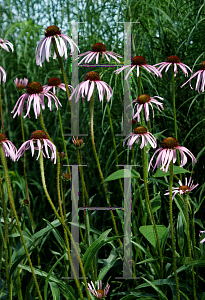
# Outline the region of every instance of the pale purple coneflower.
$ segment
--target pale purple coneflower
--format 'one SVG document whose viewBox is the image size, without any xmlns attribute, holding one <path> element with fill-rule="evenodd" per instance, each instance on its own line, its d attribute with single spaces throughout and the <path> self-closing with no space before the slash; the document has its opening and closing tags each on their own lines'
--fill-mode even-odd
<svg viewBox="0 0 205 300">
<path fill-rule="evenodd" d="M 177 66 L 179 66 L 183 72 L 185 76 L 185 77 L 189 75 L 188 74 L 187 67 L 191 73 L 193 73 L 189 66 L 186 65 L 182 63 L 181 62 L 180 58 L 177 56 L 173 56 L 175 55 L 168 57 L 166 62 L 162 62 L 154 65 L 155 67 L 158 66 L 160 66 L 156 69 L 158 69 L 158 71 L 162 72 L 162 70 L 166 67 L 165 71 L 166 73 L 172 64 L 174 67 L 174 76 L 176 76 L 177 72 Z"/>
<path fill-rule="evenodd" d="M 24 78 L 25 79 L 20 79 L 16 78 L 14 81 L 15 84 L 17 89 L 21 91 L 24 89 L 25 89 L 25 88 L 28 83 L 28 79 Z"/>
<path fill-rule="evenodd" d="M 140 148 L 142 149 L 145 145 L 146 147 L 148 143 L 149 142 L 152 147 L 155 148 L 157 147 L 157 143 L 155 137 L 149 132 L 147 132 L 147 130 L 145 127 L 141 126 L 136 128 L 135 127 L 134 132 L 133 132 L 127 135 L 123 142 L 123 148 L 124 146 L 126 141 L 129 137 L 127 144 L 130 148 L 130 150 L 132 149 L 132 145 L 135 143 L 138 143 L 140 140 L 141 142 Z"/>
<path fill-rule="evenodd" d="M 179 185 L 181 186 L 177 187 L 172 187 L 172 191 L 173 195 L 172 200 L 172 202 L 177 193 L 181 194 L 180 195 L 189 193 L 190 192 L 198 186 L 199 184 L 194 185 L 193 182 L 192 178 L 190 177 L 188 184 L 187 182 L 187 178 L 185 178 L 185 185 L 182 184 L 181 180 L 179 180 Z M 168 190 L 166 191 L 168 192 L 163 195 L 169 195 L 170 193 L 170 191 Z"/>
<path fill-rule="evenodd" d="M 50 158 L 48 151 L 48 146 L 51 150 L 51 162 L 54 158 L 54 164 L 56 164 L 56 147 L 48 138 L 45 132 L 41 130 L 35 130 L 31 135 L 31 139 L 23 143 L 20 148 L 19 148 L 16 156 L 16 160 L 20 160 L 19 159 L 24 153 L 24 152 L 30 148 L 31 148 L 32 158 L 34 155 L 34 150 L 38 150 L 38 155 L 36 160 L 38 160 L 40 156 L 41 150 L 44 157 L 46 157 L 43 151 L 43 146 L 45 147 L 45 151 L 47 155 L 47 158 Z M 37 145 L 35 148 L 34 143 L 37 143 Z"/>
<path fill-rule="evenodd" d="M 0 65 L 0 85 L 1 83 L 1 72 L 3 75 L 3 79 L 2 77 L 3 82 L 6 82 L 6 72 Z"/>
<path fill-rule="evenodd" d="M 27 87 L 27 93 L 23 94 L 18 100 L 14 108 L 11 113 L 15 113 L 14 112 L 18 105 L 18 108 L 13 117 L 14 119 L 16 115 L 17 114 L 22 116 L 23 112 L 23 108 L 25 100 L 28 98 L 27 105 L 27 112 L 25 116 L 23 117 L 26 118 L 28 114 L 29 118 L 30 118 L 29 111 L 30 113 L 31 103 L 33 99 L 33 106 L 36 120 L 40 113 L 40 104 L 43 110 L 44 108 L 45 110 L 44 97 L 45 95 L 48 99 L 48 106 L 51 112 L 51 98 L 53 98 L 55 102 L 56 107 L 58 110 L 58 103 L 61 107 L 62 106 L 60 102 L 56 96 L 51 92 L 50 93 L 46 90 L 48 89 L 43 89 L 43 86 L 38 82 L 31 82 Z"/>
<path fill-rule="evenodd" d="M 91 282 L 91 286 L 88 282 L 88 288 L 91 293 L 96 297 L 102 299 L 100 298 L 105 298 L 107 295 L 109 291 L 110 286 L 107 282 L 107 284 L 104 290 L 102 288 L 102 281 L 98 282 L 100 281 L 97 281 L 98 289 L 96 290 L 94 285 L 92 281 Z"/>
<path fill-rule="evenodd" d="M 107 102 L 109 101 L 112 96 L 113 92 L 111 87 L 106 83 L 105 82 L 100 80 L 100 77 L 98 73 L 93 71 L 89 72 L 88 72 L 85 77 L 85 81 L 82 82 L 75 88 L 70 97 L 69 99 L 70 101 L 75 94 L 75 102 L 78 102 L 81 95 L 83 99 L 87 96 L 87 101 L 90 101 L 92 95 L 94 91 L 95 85 L 96 84 L 98 90 L 99 98 L 100 102 L 101 100 L 102 102 L 106 91 L 107 95 Z M 84 95 L 85 93 L 85 97 Z"/>
<path fill-rule="evenodd" d="M 200 231 L 199 236 L 200 238 L 202 234 L 205 233 L 205 231 Z M 200 241 L 201 244 L 205 242 L 205 238 Z"/>
<path fill-rule="evenodd" d="M 14 161 L 16 160 L 16 156 L 17 150 L 13 143 L 7 139 L 6 135 L 2 133 L 0 133 L 0 144 L 2 144 L 4 156 L 9 157 Z"/>
<path fill-rule="evenodd" d="M 96 64 L 98 64 L 99 59 L 101 52 L 102 54 L 102 60 L 104 57 L 104 55 L 109 62 L 110 62 L 110 60 L 109 56 L 114 59 L 119 63 L 121 62 L 117 59 L 117 57 L 122 58 L 119 54 L 116 53 L 111 51 L 107 51 L 107 49 L 105 45 L 101 43 L 95 43 L 92 48 L 92 51 L 88 51 L 77 56 L 76 60 L 80 57 L 85 56 L 78 64 L 80 65 L 85 59 L 85 63 L 88 63 L 93 60 L 96 59 Z"/>
<path fill-rule="evenodd" d="M 205 86 L 205 61 L 204 61 L 201 66 L 201 69 L 191 76 L 188 81 L 185 82 L 181 87 L 181 88 L 189 82 L 190 88 L 193 89 L 193 87 L 191 85 L 191 80 L 195 77 L 197 76 L 196 87 L 195 85 L 195 90 L 199 92 L 197 93 L 200 93 L 200 81 L 201 83 L 201 92 L 203 93 L 205 89 L 204 90 Z"/>
<path fill-rule="evenodd" d="M 53 88 L 53 92 L 55 95 L 56 91 L 56 87 L 57 87 L 65 91 L 66 91 L 66 88 L 64 83 L 61 83 L 61 80 L 58 78 L 57 78 L 53 77 L 55 78 L 51 78 L 48 80 L 48 84 L 43 86 L 43 88 L 47 90 L 48 91 Z M 75 89 L 71 86 L 71 85 L 67 85 L 71 92 Z"/>
<path fill-rule="evenodd" d="M 173 163 L 175 163 L 177 158 L 177 155 L 176 150 L 180 150 L 179 151 L 181 155 L 181 163 L 180 167 L 183 167 L 187 162 L 187 157 L 185 153 L 189 155 L 191 157 L 192 161 L 192 166 L 194 162 L 196 163 L 197 161 L 193 154 L 186 148 L 182 146 L 179 146 L 178 142 L 175 138 L 171 137 L 167 137 L 169 138 L 164 139 L 160 148 L 156 150 L 151 159 L 148 168 L 148 172 L 152 164 L 153 159 L 155 155 L 155 154 L 159 152 L 153 171 L 154 173 L 155 167 L 159 168 L 160 165 L 162 165 L 160 169 L 164 171 L 166 173 L 168 170 L 170 163 L 173 158 Z"/>
<path fill-rule="evenodd" d="M 149 119 L 149 105 L 151 106 L 153 113 L 153 119 L 154 117 L 154 111 L 152 103 L 156 104 L 157 107 L 159 111 L 161 111 L 159 107 L 160 105 L 162 110 L 164 109 L 163 106 L 164 105 L 155 99 L 156 98 L 160 98 L 158 99 L 163 100 L 163 98 L 158 96 L 150 97 L 149 95 L 143 94 L 139 96 L 138 97 L 137 99 L 133 100 L 133 102 L 127 106 L 127 108 L 129 107 L 136 102 L 137 102 L 134 106 L 133 110 L 132 115 L 133 118 L 137 118 L 137 121 L 140 122 L 140 113 L 143 107 L 144 107 L 145 113 L 145 118 L 147 122 Z M 137 111 L 135 115 L 134 113 L 135 105 L 136 107 L 137 105 Z"/>
<path fill-rule="evenodd" d="M 7 46 L 7 45 L 11 48 L 12 52 L 14 51 L 13 46 L 13 44 L 7 40 L 4 40 L 0 38 L 0 48 L 1 48 L 7 51 L 8 52 L 10 52 L 8 47 Z"/>
<path fill-rule="evenodd" d="M 136 68 L 137 68 L 137 77 L 139 77 L 140 71 L 140 67 L 143 68 L 150 73 L 154 74 L 152 75 L 158 75 L 156 76 L 162 77 L 161 73 L 159 72 L 155 66 L 149 65 L 147 63 L 146 59 L 142 56 L 137 56 L 132 59 L 132 65 L 126 65 L 122 67 L 115 71 L 113 72 L 117 74 L 118 74 L 124 70 L 125 69 L 129 67 L 131 67 L 126 76 L 125 79 L 126 80 L 131 72 Z"/>
<path fill-rule="evenodd" d="M 42 68 L 42 64 L 46 58 L 47 62 L 49 62 L 49 57 L 51 57 L 51 46 L 52 40 L 53 38 L 55 42 L 60 56 L 61 58 L 64 54 L 65 55 L 65 59 L 67 59 L 67 42 L 69 42 L 71 49 L 71 56 L 74 52 L 75 50 L 75 46 L 78 50 L 78 46 L 75 43 L 69 36 L 62 34 L 60 29 L 56 26 L 52 25 L 54 26 L 49 26 L 45 31 L 45 38 L 41 39 L 37 45 L 36 50 L 36 64 L 41 66 Z M 57 56 L 55 50 L 54 53 L 53 59 L 56 59 Z"/>
</svg>

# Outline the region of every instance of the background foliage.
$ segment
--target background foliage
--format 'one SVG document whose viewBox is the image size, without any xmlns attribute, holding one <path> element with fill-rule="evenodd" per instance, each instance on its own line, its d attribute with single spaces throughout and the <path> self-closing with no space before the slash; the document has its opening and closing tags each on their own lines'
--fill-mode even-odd
<svg viewBox="0 0 205 300">
<path fill-rule="evenodd" d="M 2 96 L 6 136 L 19 148 L 22 143 L 21 125 L 19 117 L 13 118 L 11 112 L 19 96 L 14 83 L 14 78 L 28 78 L 29 82 L 38 81 L 43 85 L 47 84 L 48 79 L 52 77 L 58 77 L 63 80 L 57 60 L 50 59 L 50 63 L 44 62 L 42 68 L 36 65 L 35 52 L 37 42 L 44 37 L 44 30 L 51 25 L 55 25 L 59 27 L 62 33 L 72 36 L 72 22 L 79 22 L 79 48 L 81 53 L 89 51 L 94 43 L 101 42 L 105 44 L 107 49 L 123 55 L 124 51 L 123 28 L 123 22 L 140 22 L 132 24 L 132 56 L 140 55 L 146 57 L 148 64 L 152 65 L 166 60 L 168 56 L 176 55 L 195 72 L 200 69 L 200 65 L 205 59 L 204 49 L 205 13 L 205 4 L 203 0 L 197 1 L 193 0 L 161 1 L 156 0 L 138 1 L 115 0 L 111 1 L 43 1 L 17 1 L 2 0 L 0 4 L 0 37 L 8 40 L 14 44 L 14 53 L 0 52 L 0 65 L 7 71 L 7 82 L 2 84 Z M 205 157 L 205 103 L 204 94 L 199 94 L 186 85 L 183 89 L 179 88 L 186 80 L 182 72 L 178 70 L 176 86 L 176 103 L 179 139 L 179 144 L 188 148 L 198 158 L 198 163 L 193 170 L 190 163 L 188 169 L 194 172 L 193 178 L 200 186 L 197 192 L 193 193 L 197 204 L 201 201 L 204 195 L 205 179 L 204 165 Z M 158 147 L 163 138 L 174 135 L 171 86 L 171 72 L 163 73 L 162 79 L 157 79 L 147 75 L 143 78 L 143 92 L 152 96 L 158 95 L 164 98 L 164 112 L 156 114 L 152 122 L 153 134 L 167 129 L 158 140 Z M 91 206 L 107 206 L 91 146 L 89 124 L 89 103 L 80 101 L 80 133 L 87 133 L 88 137 L 84 138 L 83 161 L 90 167 L 84 168 L 84 174 L 89 197 L 95 196 Z M 107 115 L 106 102 L 100 103 L 96 97 L 94 126 L 96 146 L 105 178 L 116 170 L 109 123 Z M 48 204 L 41 185 L 39 164 L 27 150 L 27 172 L 30 194 L 32 199 L 31 206 L 35 222 L 41 229 L 44 223 L 41 218 L 50 219 L 52 211 Z M 111 114 L 115 133 L 121 133 L 122 127 L 123 97 L 123 74 L 113 75 L 114 68 L 104 68 L 101 74 L 101 79 L 109 84 L 114 89 L 114 94 L 111 100 Z M 17 209 L 20 199 L 26 198 L 25 185 L 23 177 L 23 158 L 16 162 L 8 161 Z M 57 112 L 53 104 L 51 113 L 47 108 L 42 112 L 48 130 L 60 153 L 63 149 Z M 158 181 L 153 183 L 153 198 L 156 190 L 160 191 L 161 207 L 157 214 L 158 224 L 163 224 L 167 227 L 169 223 L 167 197 L 163 195 L 168 185 L 166 178 L 163 184 Z M 56 180 L 56 166 L 45 158 L 46 184 L 55 204 L 57 204 L 56 186 L 52 183 Z M 61 90 L 58 97 L 63 106 L 60 110 L 62 114 L 64 133 L 70 134 L 70 112 L 66 95 Z M 134 236 L 140 236 L 138 228 L 142 225 L 139 217 L 141 213 L 138 209 L 139 198 L 133 182 L 134 203 L 133 210 L 133 232 Z M 27 141 L 34 130 L 41 129 L 39 122 L 31 111 L 31 118 L 24 118 L 24 128 Z M 117 146 L 120 164 L 132 163 L 130 151 L 122 146 L 122 137 L 116 137 Z M 107 223 L 110 218 L 109 211 L 102 219 L 100 213 L 92 212 L 95 227 L 101 231 L 110 228 L 111 221 Z M 122 206 L 122 201 L 117 180 L 115 184 L 108 182 L 108 189 L 111 194 L 111 205 Z M 48 255 L 42 246 L 41 251 L 42 270 L 49 270 L 48 261 L 54 259 L 52 252 Z M 199 241 L 198 232 L 204 228 L 204 206 L 197 213 L 198 222 L 196 225 L 197 241 Z M 66 143 L 71 164 L 77 163 L 76 153 L 72 145 L 71 138 L 67 138 Z M 70 55 L 64 63 L 68 80 L 71 84 L 71 60 Z M 114 289 L 113 293 L 119 291 L 123 292 L 132 287 L 133 283 L 125 284 L 119 283 L 119 287 Z M 133 75 L 132 100 L 137 98 L 137 85 Z M 89 70 L 82 67 L 79 71 L 79 82 L 83 81 L 85 75 Z M 69 187 L 67 184 L 67 211 L 71 210 Z M 122 235 L 121 216 L 117 215 L 116 219 Z M 26 227 L 30 225 L 28 216 L 22 213 Z M 109 254 L 109 247 L 103 255 L 108 255 L 99 261 L 102 265 Z M 139 154 L 136 146 L 135 164 L 139 164 Z M 175 205 L 174 210 L 175 219 L 178 219 L 178 209 Z M 44 242 L 48 246 L 53 237 L 49 236 Z M 59 245 L 55 245 L 51 251 L 58 250 Z M 136 249 L 136 257 L 143 254 Z M 142 175 L 142 170 L 140 166 L 137 171 Z M 108 272 L 107 279 L 113 275 Z M 100 72 L 97 67 L 91 69 Z M 186 278 L 186 271 L 181 278 Z M 82 199 L 78 205 L 82 207 Z M 141 236 L 141 242 L 146 240 Z M 33 254 L 34 262 L 37 257 Z"/>
</svg>

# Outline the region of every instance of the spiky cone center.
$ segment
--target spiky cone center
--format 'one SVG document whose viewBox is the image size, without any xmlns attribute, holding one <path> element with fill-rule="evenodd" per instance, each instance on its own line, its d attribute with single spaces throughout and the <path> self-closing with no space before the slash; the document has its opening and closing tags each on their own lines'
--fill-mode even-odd
<svg viewBox="0 0 205 300">
<path fill-rule="evenodd" d="M 71 174 L 67 173 L 63 173 L 63 177 L 64 181 L 69 181 L 71 178 Z"/>
<path fill-rule="evenodd" d="M 150 101 L 150 99 L 151 99 L 149 95 L 143 94 L 139 96 L 138 96 L 137 100 L 138 104 L 144 104 Z"/>
<path fill-rule="evenodd" d="M 147 133 L 147 129 L 145 127 L 141 126 L 134 129 L 134 131 L 135 134 L 143 134 Z"/>
<path fill-rule="evenodd" d="M 142 56 L 135 56 L 132 60 L 132 65 L 146 65 L 147 63 L 146 59 Z"/>
<path fill-rule="evenodd" d="M 27 93 L 31 95 L 32 94 L 38 94 L 42 92 L 43 90 L 43 89 L 42 85 L 38 82 L 34 82 L 36 81 L 32 82 L 27 86 Z"/>
<path fill-rule="evenodd" d="M 29 204 L 29 200 L 28 199 L 24 199 L 23 201 L 22 199 L 22 203 L 24 206 L 28 206 Z"/>
<path fill-rule="evenodd" d="M 177 56 L 173 56 L 175 55 L 168 57 L 167 60 L 168 63 L 181 63 L 181 61 L 179 57 Z"/>
<path fill-rule="evenodd" d="M 201 66 L 201 70 L 205 70 L 205 61 L 204 61 Z"/>
<path fill-rule="evenodd" d="M 92 51 L 95 52 L 106 52 L 107 50 L 105 45 L 101 43 L 95 43 L 92 47 Z"/>
<path fill-rule="evenodd" d="M 0 142 L 8 140 L 7 139 L 7 138 L 5 134 L 0 133 Z"/>
<path fill-rule="evenodd" d="M 48 86 L 57 86 L 61 84 L 61 80 L 57 78 L 53 77 L 55 78 L 50 78 L 48 81 Z"/>
<path fill-rule="evenodd" d="M 89 72 L 85 75 L 85 82 L 86 80 L 95 81 L 100 81 L 100 77 L 98 73 L 93 71 Z"/>
<path fill-rule="evenodd" d="M 171 137 L 167 137 L 169 138 L 165 138 L 162 143 L 162 148 L 165 149 L 173 149 L 179 146 L 178 142 L 175 138 Z"/>
<path fill-rule="evenodd" d="M 31 135 L 31 139 L 36 139 L 34 140 L 39 139 L 48 139 L 48 138 L 45 132 L 41 130 L 36 130 L 38 131 L 34 131 Z"/>
<path fill-rule="evenodd" d="M 181 190 L 185 193 L 190 191 L 190 187 L 189 187 L 185 185 L 182 186 L 181 187 L 180 185 L 179 190 Z"/>
<path fill-rule="evenodd" d="M 104 292 L 103 290 L 97 290 L 97 293 L 101 295 L 101 297 L 98 296 L 97 298 L 104 298 L 105 297 Z"/>
<path fill-rule="evenodd" d="M 16 86 L 18 90 L 22 91 L 25 87 L 24 86 L 23 84 L 17 84 L 17 86 Z"/>
<path fill-rule="evenodd" d="M 56 26 L 52 25 L 52 26 L 47 27 L 45 31 L 45 37 L 53 36 L 55 35 L 59 35 L 61 34 L 61 30 Z"/>
</svg>

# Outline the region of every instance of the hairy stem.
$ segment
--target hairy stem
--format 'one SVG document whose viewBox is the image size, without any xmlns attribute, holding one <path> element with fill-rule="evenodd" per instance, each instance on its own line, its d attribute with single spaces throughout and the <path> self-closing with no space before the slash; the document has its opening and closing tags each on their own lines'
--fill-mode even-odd
<svg viewBox="0 0 205 300">
<path fill-rule="evenodd" d="M 151 222 L 154 226 L 154 228 L 157 240 L 159 254 L 160 256 L 160 262 L 161 278 L 163 278 L 163 258 L 160 243 L 158 234 L 155 220 L 149 197 L 147 182 L 147 176 L 148 176 L 146 160 L 146 150 L 145 145 L 142 150 L 143 169 L 144 178 L 145 192 L 145 200 L 148 205 L 146 203 L 147 210 L 148 210 L 147 212 L 150 219 L 149 210 L 151 213 L 151 217 L 152 221 Z M 149 204 L 149 208 L 147 207 Z"/>
<path fill-rule="evenodd" d="M 9 198 L 10 204 L 14 213 L 17 224 L 18 230 L 21 237 L 21 239 L 23 243 L 27 258 L 28 258 L 29 263 L 33 277 L 40 300 L 44 300 L 43 299 L 41 295 L 37 280 L 35 274 L 31 260 L 28 252 L 24 238 L 22 233 L 21 228 L 16 211 L 14 203 L 13 194 L 12 192 L 10 180 L 8 172 L 5 161 L 5 158 L 3 152 L 3 148 L 1 144 L 0 146 L 0 153 L 4 171 L 6 183 L 7 185 L 7 190 Z"/>
<path fill-rule="evenodd" d="M 170 167 L 169 169 L 170 173 L 169 190 L 169 200 L 170 218 L 171 236 L 172 244 L 173 260 L 174 272 L 176 284 L 177 294 L 177 300 L 180 300 L 179 284 L 178 282 L 177 271 L 176 260 L 175 251 L 174 234 L 173 222 L 172 211 L 172 195 L 173 177 L 173 158 L 172 161 L 170 163 Z"/>
<path fill-rule="evenodd" d="M 184 200 L 185 210 L 186 215 L 187 229 L 188 248 L 189 255 L 191 266 L 193 281 L 194 298 L 194 300 L 197 300 L 196 295 L 196 290 L 195 277 L 193 264 L 191 250 L 191 244 L 189 228 L 189 221 L 188 204 L 188 196 L 187 194 L 183 196 Z"/>
<path fill-rule="evenodd" d="M 94 104 L 94 90 L 90 100 L 90 111 L 91 129 L 91 136 L 92 146 L 95 157 L 97 164 L 100 175 L 103 185 L 107 201 L 107 202 L 110 208 L 111 206 L 111 204 L 108 195 L 107 190 L 104 179 L 100 165 L 100 164 L 97 153 L 95 146 L 94 138 L 93 123 Z M 115 231 L 116 236 L 119 236 L 116 224 L 114 217 L 113 212 L 114 211 L 110 210 L 111 216 L 113 223 Z M 120 239 L 118 239 L 119 245 L 122 246 L 122 243 Z"/>
</svg>

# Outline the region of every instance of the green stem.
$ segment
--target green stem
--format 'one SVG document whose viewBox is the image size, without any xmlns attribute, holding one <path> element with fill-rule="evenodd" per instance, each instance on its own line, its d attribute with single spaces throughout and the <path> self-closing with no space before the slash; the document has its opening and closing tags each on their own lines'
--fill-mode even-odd
<svg viewBox="0 0 205 300">
<path fill-rule="evenodd" d="M 7 248 L 8 242 L 8 228 L 7 224 L 6 207 L 6 203 L 4 195 L 3 184 L 1 177 L 0 175 L 0 184 L 1 192 L 2 206 L 3 210 L 4 226 L 4 236 L 5 237 L 1 236 L 2 240 L 1 246 L 3 247 L 3 243 L 4 245 L 5 251 L 5 262 L 6 280 L 8 289 L 9 293 L 8 299 L 12 299 L 12 295 L 10 291 L 11 290 L 10 287 L 11 284 L 9 278 L 8 265 L 8 246 Z M 1 254 L 0 260 L 2 263 L 2 256 Z M 4 243 L 3 242 L 3 237 L 4 239 Z"/>
<path fill-rule="evenodd" d="M 40 159 L 39 157 L 40 162 L 40 166 L 42 182 L 45 194 L 56 216 L 60 222 L 63 226 L 64 229 L 67 230 L 67 231 L 72 242 L 74 246 L 76 253 L 78 257 L 79 262 L 83 277 L 84 277 L 85 284 L 87 296 L 89 300 L 90 300 L 90 297 L 88 287 L 84 270 L 81 259 L 79 253 L 69 229 L 65 224 L 62 212 L 62 208 L 59 202 L 60 208 L 60 212 L 62 216 L 62 218 L 61 218 L 56 209 L 51 199 L 47 190 L 44 173 L 43 158 L 42 151 L 41 149 Z M 83 300 L 83 295 L 78 281 L 75 275 L 75 270 L 71 259 L 69 243 L 68 242 L 67 235 L 65 235 L 66 241 L 67 250 L 68 254 L 69 261 L 74 274 L 76 284 L 78 288 L 80 294 L 80 298 Z M 58 172 L 59 174 L 60 166 L 60 161 L 58 158 Z M 58 197 L 59 195 L 59 186 L 58 188 Z"/>
<path fill-rule="evenodd" d="M 177 130 L 177 124 L 176 115 L 175 100 L 175 84 L 174 69 L 174 63 L 172 66 L 172 92 L 173 104 L 174 120 L 175 137 L 178 141 Z"/>
<path fill-rule="evenodd" d="M 26 186 L 27 198 L 29 202 L 28 208 L 29 210 L 29 214 L 32 226 L 34 231 L 35 231 L 35 226 L 32 215 L 30 205 L 30 198 L 29 194 L 28 185 L 26 171 L 26 152 L 24 152 L 24 174 L 25 182 Z M 25 137 L 23 123 L 23 119 L 21 115 L 20 117 L 21 123 L 21 128 L 22 132 L 23 144 L 25 141 Z"/>
<path fill-rule="evenodd" d="M 70 92 L 69 92 L 67 80 L 64 67 L 62 61 L 61 56 L 59 54 L 55 40 L 52 37 L 52 41 L 54 48 L 54 49 L 56 53 L 59 63 L 62 73 L 64 81 L 67 94 L 68 98 L 68 100 L 70 108 L 72 119 L 73 121 L 74 119 L 73 113 L 71 105 L 71 101 L 69 101 L 70 96 Z M 77 135 L 76 133 L 76 129 L 75 122 L 73 123 L 74 127 L 74 133 L 75 137 Z"/>
<path fill-rule="evenodd" d="M 173 177 L 173 158 L 170 163 L 169 172 L 170 170 L 170 174 L 169 191 L 169 202 L 170 214 L 170 218 L 171 236 L 172 244 L 173 260 L 174 272 L 176 284 L 177 294 L 177 300 L 180 300 L 179 284 L 178 282 L 177 271 L 176 260 L 175 251 L 174 234 L 173 222 L 172 211 L 172 195 Z"/>
<path fill-rule="evenodd" d="M 63 130 L 61 117 L 60 110 L 59 108 L 58 111 L 58 115 L 60 124 L 61 134 L 63 142 L 64 149 L 66 157 L 67 164 L 68 168 L 69 174 L 71 174 L 71 171 L 69 163 L 67 151 L 65 142 Z"/>
<path fill-rule="evenodd" d="M 110 208 L 111 206 L 111 204 L 108 195 L 107 190 L 104 179 L 100 165 L 97 153 L 95 146 L 94 138 L 93 123 L 94 104 L 94 90 L 90 100 L 90 112 L 91 130 L 91 138 L 93 151 L 95 156 L 98 168 L 103 185 L 107 201 L 107 202 Z M 114 217 L 113 212 L 114 211 L 110 210 L 111 216 L 113 223 L 115 231 L 116 236 L 119 236 L 116 224 Z M 118 239 L 119 245 L 122 246 L 123 246 L 121 241 L 122 240 Z"/>
<path fill-rule="evenodd" d="M 36 287 L 39 297 L 39 299 L 43 300 L 40 291 L 35 274 L 31 260 L 28 252 L 24 238 L 22 233 L 21 228 L 16 211 L 13 198 L 13 193 L 12 193 L 10 180 L 7 168 L 6 169 L 5 156 L 4 158 L 2 143 L 0 146 L 0 153 L 4 171 L 6 183 L 7 185 L 7 190 L 9 198 L 10 204 L 14 213 L 17 224 L 18 230 L 21 237 L 21 239 L 23 243 L 27 258 L 28 258 L 29 263 L 33 277 Z"/>
<path fill-rule="evenodd" d="M 4 135 L 5 133 L 3 119 L 3 112 L 2 107 L 1 94 L 1 84 L 0 86 L 0 111 L 1 117 L 2 131 Z"/>
<path fill-rule="evenodd" d="M 184 199 L 185 209 L 186 216 L 187 228 L 187 233 L 188 245 L 188 249 L 190 260 L 192 273 L 193 281 L 194 296 L 194 300 L 197 300 L 196 296 L 196 292 L 195 277 L 193 264 L 191 250 L 190 231 L 189 233 L 189 221 L 188 204 L 188 195 L 184 195 Z"/>
<path fill-rule="evenodd" d="M 142 209 L 142 223 L 145 227 L 146 223 L 146 218 L 143 212 L 144 212 L 144 208 L 143 203 L 141 191 L 138 180 L 139 179 L 135 178 L 137 187 L 139 194 L 140 201 Z M 134 145 L 132 145 L 132 152 L 133 164 L 135 165 L 134 149 Z M 134 165 L 134 169 L 136 170 L 136 168 Z M 133 203 L 133 208 L 134 206 L 134 201 Z"/>
<path fill-rule="evenodd" d="M 118 162 L 118 158 L 116 144 L 114 132 L 112 122 L 110 111 L 108 102 L 107 104 L 107 108 L 108 116 L 110 124 L 111 131 L 113 142 L 115 156 L 116 166 L 118 171 L 119 169 Z M 119 181 L 122 194 L 122 197 L 124 197 L 124 193 L 122 183 L 121 178 L 119 178 Z"/>
<path fill-rule="evenodd" d="M 85 199 L 84 195 L 86 191 L 87 198 L 88 197 L 85 183 L 83 174 L 83 170 L 81 166 L 80 165 L 79 168 L 82 183 L 83 197 L 83 207 L 86 207 Z M 84 210 L 85 229 L 86 233 L 86 238 L 88 247 L 88 249 L 90 245 L 89 241 L 88 226 L 88 224 L 86 214 L 86 210 Z M 97 273 L 93 271 L 96 270 L 96 267 L 95 256 L 93 260 L 93 265 L 91 265 L 91 272 L 92 280 L 94 283 L 97 279 L 97 275 L 95 278 L 95 273 Z M 78 164 L 81 165 L 82 163 L 80 155 L 80 149 L 79 149 L 76 147 L 77 156 Z M 88 204 L 89 203 L 89 199 L 86 200 L 88 200 Z M 89 204 L 87 205 L 89 206 Z"/>
<path fill-rule="evenodd" d="M 178 142 L 177 127 L 177 121 L 176 114 L 175 99 L 175 83 L 174 68 L 174 63 L 172 66 L 172 89 L 173 105 L 174 121 L 175 137 Z M 177 150 L 177 160 L 179 167 L 180 165 L 180 160 L 179 153 Z M 182 174 L 180 174 L 180 180 L 182 180 Z"/>
<path fill-rule="evenodd" d="M 147 212 L 150 219 L 149 211 L 150 213 L 151 211 L 151 217 L 152 219 L 151 224 L 153 223 L 156 236 L 157 239 L 158 249 L 160 257 L 160 262 L 161 278 L 163 278 L 163 258 L 160 243 L 158 234 L 155 220 L 149 197 L 147 182 L 147 178 L 148 174 L 147 170 L 146 155 L 146 150 L 145 145 L 142 150 L 143 169 L 144 177 L 145 193 L 145 197 Z M 148 207 L 149 204 L 149 209 Z M 147 204 L 148 202 L 148 206 Z"/>
<path fill-rule="evenodd" d="M 194 213 L 194 209 L 193 207 L 193 211 L 192 226 L 193 235 L 194 247 L 194 257 L 196 261 L 197 259 L 196 244 L 195 231 L 195 226 Z M 196 268 L 196 281 L 198 285 L 198 265 Z"/>
</svg>

